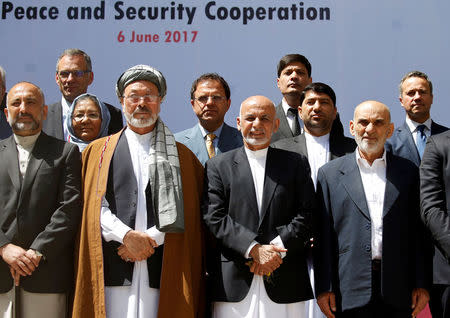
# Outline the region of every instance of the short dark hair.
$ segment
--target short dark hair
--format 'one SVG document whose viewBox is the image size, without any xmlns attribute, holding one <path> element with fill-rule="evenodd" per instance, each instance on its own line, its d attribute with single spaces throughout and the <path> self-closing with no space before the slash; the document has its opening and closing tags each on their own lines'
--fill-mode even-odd
<svg viewBox="0 0 450 318">
<path fill-rule="evenodd" d="M 334 91 L 331 87 L 324 83 L 318 82 L 308 84 L 300 94 L 300 105 L 302 104 L 305 98 L 305 96 L 308 91 L 312 91 L 317 93 L 321 93 L 325 94 L 329 96 L 333 103 L 334 107 L 336 107 L 336 96 Z"/>
<path fill-rule="evenodd" d="M 402 86 L 405 81 L 409 78 L 414 77 L 418 77 L 423 79 L 427 81 L 429 86 L 431 96 L 433 93 L 433 86 L 431 81 L 425 73 L 416 70 L 414 71 L 408 72 L 408 73 L 404 75 L 400 82 L 399 86 L 399 90 L 400 96 L 401 97 L 403 90 Z"/>
<path fill-rule="evenodd" d="M 297 62 L 299 62 L 303 64 L 307 70 L 308 74 L 308 77 L 311 77 L 312 69 L 311 65 L 307 58 L 304 56 L 300 54 L 288 54 L 284 56 L 280 59 L 280 60 L 277 67 L 277 74 L 279 78 L 281 74 L 281 73 L 285 67 L 292 63 Z"/>
<path fill-rule="evenodd" d="M 92 72 L 92 65 L 91 58 L 83 51 L 79 49 L 75 48 L 65 49 L 64 51 L 59 57 L 56 64 L 56 72 L 58 72 L 58 66 L 61 59 L 65 56 L 74 56 L 79 55 L 83 57 L 86 63 L 87 70 L 86 71 Z"/>
<path fill-rule="evenodd" d="M 194 97 L 194 94 L 200 82 L 206 81 L 209 80 L 214 80 L 219 82 L 222 86 L 225 92 L 225 94 L 228 101 L 230 98 L 230 89 L 228 84 L 223 77 L 216 73 L 205 73 L 196 79 L 192 84 L 190 92 L 190 96 L 193 101 Z"/>
</svg>

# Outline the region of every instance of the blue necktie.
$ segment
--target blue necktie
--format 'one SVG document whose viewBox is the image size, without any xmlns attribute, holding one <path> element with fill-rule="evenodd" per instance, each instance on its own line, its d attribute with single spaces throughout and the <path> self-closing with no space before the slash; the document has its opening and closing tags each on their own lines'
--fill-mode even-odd
<svg viewBox="0 0 450 318">
<path fill-rule="evenodd" d="M 427 137 L 425 134 L 425 130 L 426 126 L 424 125 L 420 125 L 416 127 L 417 133 L 416 144 L 417 148 L 420 158 L 421 159 L 422 159 L 423 153 L 425 148 Z"/>
</svg>

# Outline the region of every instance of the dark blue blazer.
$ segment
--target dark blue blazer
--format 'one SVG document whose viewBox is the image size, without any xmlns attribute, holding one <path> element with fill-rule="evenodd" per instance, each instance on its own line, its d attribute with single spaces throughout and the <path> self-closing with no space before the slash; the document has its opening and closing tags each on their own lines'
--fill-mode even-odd
<svg viewBox="0 0 450 318">
<path fill-rule="evenodd" d="M 319 208 L 315 222 L 316 226 L 316 247 L 314 259 L 316 294 L 331 291 L 336 294 L 338 306 L 343 310 L 365 306 L 370 301 L 372 282 L 371 220 L 355 153 L 351 153 L 343 157 L 331 161 L 319 169 L 317 188 Z M 429 288 L 431 281 L 431 244 L 427 243 L 425 232 L 419 216 L 419 187 L 418 168 L 408 160 L 395 156 L 387 152 L 386 185 L 383 212 L 383 227 L 381 289 L 385 302 L 397 308 L 407 310 L 411 305 L 411 295 L 413 288 Z"/>
<path fill-rule="evenodd" d="M 198 125 L 196 125 L 189 129 L 176 133 L 175 136 L 176 141 L 182 143 L 190 149 L 196 156 L 203 166 L 209 158 L 204 138 L 203 139 L 202 133 Z M 235 128 L 231 127 L 224 122 L 217 146 L 218 150 L 216 155 L 222 153 L 226 152 L 239 147 L 243 146 L 243 139 L 241 133 Z"/>
<path fill-rule="evenodd" d="M 415 143 L 411 132 L 405 121 L 404 124 L 396 128 L 391 138 L 387 140 L 385 148 L 390 151 L 395 155 L 405 158 L 412 161 L 416 166 L 420 166 L 420 157 Z M 444 126 L 438 124 L 432 121 L 431 128 L 431 135 L 439 134 L 449 129 Z"/>
<path fill-rule="evenodd" d="M 305 157 L 295 153 L 273 148 L 268 149 L 260 217 L 258 210 L 255 189 L 249 163 L 243 146 L 210 159 L 206 164 L 205 191 L 203 206 L 204 219 L 208 229 L 217 240 L 217 245 L 207 250 L 209 282 L 211 301 L 237 302 L 243 300 L 249 291 L 253 276 L 246 264 L 248 260 L 243 256 L 254 239 L 261 244 L 267 244 L 279 235 L 288 251 L 281 265 L 271 276 L 271 282 L 265 282 L 266 291 L 271 300 L 277 303 L 291 303 L 311 299 L 313 295 L 308 276 L 304 246 L 309 241 L 312 226 L 311 219 L 315 204 L 314 188 L 310 176 L 309 164 Z"/>
</svg>

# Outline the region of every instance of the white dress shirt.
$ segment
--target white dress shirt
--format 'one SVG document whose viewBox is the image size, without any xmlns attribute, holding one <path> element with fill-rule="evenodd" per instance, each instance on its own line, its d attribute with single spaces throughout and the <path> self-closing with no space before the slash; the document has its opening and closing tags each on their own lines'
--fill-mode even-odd
<svg viewBox="0 0 450 318">
<path fill-rule="evenodd" d="M 61 98 L 62 112 L 62 121 L 63 129 L 64 141 L 68 141 L 69 134 L 66 119 L 68 117 L 72 115 L 69 113 L 69 109 L 71 105 L 64 97 Z"/>
<path fill-rule="evenodd" d="M 239 302 L 213 302 L 213 318 L 220 318 L 304 318 L 303 311 L 304 313 L 305 302 L 300 302 L 285 304 L 275 303 L 269 298 L 265 289 L 263 277 L 259 275 L 254 275 L 249 291 L 245 298 Z M 252 151 L 245 147 L 245 151 L 249 162 L 254 183 L 259 214 L 261 214 L 261 205 L 263 194 L 266 161 L 268 148 L 256 151 Z M 279 235 L 270 243 L 285 248 Z M 246 256 L 252 248 L 258 242 L 253 242 L 247 251 Z"/>
<path fill-rule="evenodd" d="M 37 133 L 37 134 L 29 136 L 21 136 L 13 134 L 15 140 L 18 153 L 19 169 L 22 179 L 25 175 L 28 165 L 30 158 L 30 154 L 41 132 Z"/>
<path fill-rule="evenodd" d="M 330 135 L 328 134 L 318 137 L 312 135 L 306 132 L 305 131 L 305 136 L 307 149 L 308 159 L 311 171 L 311 176 L 315 189 L 316 187 L 317 177 L 317 173 L 320 167 L 327 163 L 330 159 L 329 146 L 329 139 Z"/>
<path fill-rule="evenodd" d="M 360 173 L 371 220 L 371 243 L 372 259 L 376 259 L 381 260 L 382 256 L 382 245 L 383 223 L 383 211 L 385 191 L 386 181 L 386 151 L 384 151 L 382 157 L 374 160 L 371 166 L 365 159 L 360 156 L 359 151 L 356 151 L 356 160 Z"/>
<path fill-rule="evenodd" d="M 157 317 L 159 296 L 159 289 L 149 288 L 147 260 L 134 262 L 132 286 L 105 287 L 106 314 L 108 318 L 148 318 Z M 124 133 L 128 143 L 134 172 L 138 187 L 138 196 L 136 212 L 136 219 L 134 228 L 136 231 L 145 232 L 157 242 L 158 246 L 164 244 L 164 233 L 157 230 L 155 225 L 147 230 L 147 215 L 145 189 L 149 179 L 149 162 L 150 142 L 152 137 L 152 133 L 141 135 L 134 132 L 130 129 L 126 129 Z M 104 198 L 101 213 L 101 225 L 103 238 L 107 241 L 113 240 L 122 243 L 124 235 L 131 229 L 113 214 L 108 207 L 107 201 Z"/>
</svg>

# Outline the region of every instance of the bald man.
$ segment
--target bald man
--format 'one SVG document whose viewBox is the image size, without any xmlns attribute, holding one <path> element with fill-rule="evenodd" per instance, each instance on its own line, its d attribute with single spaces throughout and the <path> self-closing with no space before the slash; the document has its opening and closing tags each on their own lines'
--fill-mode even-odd
<svg viewBox="0 0 450 318">
<path fill-rule="evenodd" d="M 317 215 L 317 252 L 315 256 L 315 272 L 317 301 L 326 317 L 334 317 L 337 311 L 340 317 L 407 317 L 416 316 L 425 306 L 429 298 L 428 289 L 431 283 L 430 248 L 419 217 L 419 183 L 417 167 L 411 162 L 384 150 L 384 146 L 387 138 L 391 136 L 394 129 L 387 106 L 377 101 L 366 101 L 356 107 L 353 119 L 350 123 L 350 131 L 358 146 L 355 152 L 334 160 L 319 169 L 317 185 L 319 208 Z"/>
<path fill-rule="evenodd" d="M 0 317 L 41 317 L 54 318 L 67 317 L 68 297 L 73 287 L 73 265 L 74 243 L 81 215 L 80 181 L 81 177 L 81 162 L 78 147 L 49 136 L 42 132 L 42 124 L 47 114 L 47 109 L 41 89 L 32 83 L 22 82 L 13 86 L 8 93 L 5 114 L 14 134 L 0 142 L 0 223 Z"/>
<path fill-rule="evenodd" d="M 304 246 L 308 242 L 311 232 L 311 219 L 314 206 L 314 190 L 307 158 L 299 154 L 269 147 L 272 134 L 277 130 L 279 124 L 273 103 L 265 96 L 253 96 L 245 100 L 241 106 L 240 115 L 237 119 L 237 126 L 242 135 L 244 147 L 221 154 L 207 161 L 204 206 L 204 220 L 211 233 L 217 240 L 217 247 L 208 251 L 209 275 L 214 317 L 303 317 L 297 313 L 304 312 L 305 301 L 313 297 L 308 275 Z"/>
</svg>

